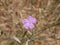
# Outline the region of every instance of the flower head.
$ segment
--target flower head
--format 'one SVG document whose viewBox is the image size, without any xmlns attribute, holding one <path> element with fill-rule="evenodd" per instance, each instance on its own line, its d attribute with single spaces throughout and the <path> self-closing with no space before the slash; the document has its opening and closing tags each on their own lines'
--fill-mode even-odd
<svg viewBox="0 0 60 45">
<path fill-rule="evenodd" d="M 33 29 L 34 27 L 34 23 L 36 23 L 36 18 L 35 18 L 31 16 L 30 15 L 27 19 L 23 19 L 22 22 L 24 24 L 24 28 L 27 29 Z"/>
</svg>

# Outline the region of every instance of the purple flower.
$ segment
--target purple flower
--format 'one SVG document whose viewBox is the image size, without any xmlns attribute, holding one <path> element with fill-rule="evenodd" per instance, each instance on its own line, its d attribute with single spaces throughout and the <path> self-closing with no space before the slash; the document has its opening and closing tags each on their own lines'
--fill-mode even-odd
<svg viewBox="0 0 60 45">
<path fill-rule="evenodd" d="M 36 23 L 36 18 L 35 18 L 31 16 L 30 15 L 27 19 L 23 19 L 22 22 L 24 24 L 24 28 L 27 29 L 33 29 L 34 27 L 34 23 Z"/>
</svg>

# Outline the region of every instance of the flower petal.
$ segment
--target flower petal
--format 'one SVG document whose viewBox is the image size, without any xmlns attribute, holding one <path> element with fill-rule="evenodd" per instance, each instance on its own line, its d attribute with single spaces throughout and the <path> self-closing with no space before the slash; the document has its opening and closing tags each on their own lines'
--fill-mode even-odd
<svg viewBox="0 0 60 45">
<path fill-rule="evenodd" d="M 27 23 L 25 25 L 24 23 L 24 28 L 27 29 L 29 29 L 29 25 L 31 24 Z"/>
<path fill-rule="evenodd" d="M 34 24 L 30 23 L 29 28 L 32 29 L 34 28 Z"/>
<path fill-rule="evenodd" d="M 27 19 L 23 19 L 22 22 L 23 24 L 28 23 L 29 23 L 29 20 Z"/>
<path fill-rule="evenodd" d="M 31 16 L 29 16 L 28 19 L 31 23 L 36 23 L 36 18 L 35 18 Z"/>
<path fill-rule="evenodd" d="M 33 29 L 34 28 L 34 24 L 30 23 L 26 23 L 25 25 L 24 23 L 24 28 L 27 29 Z"/>
</svg>

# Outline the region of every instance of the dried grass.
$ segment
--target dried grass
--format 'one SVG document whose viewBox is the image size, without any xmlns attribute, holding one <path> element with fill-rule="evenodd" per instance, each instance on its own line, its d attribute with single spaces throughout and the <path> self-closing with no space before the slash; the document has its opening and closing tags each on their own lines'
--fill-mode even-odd
<svg viewBox="0 0 60 45">
<path fill-rule="evenodd" d="M 59 44 L 60 40 L 60 0 L 0 0 L 0 45 L 60 45 L 60 42 Z M 26 29 L 23 28 L 22 20 L 27 17 L 30 16 L 30 15 L 36 18 L 37 19 L 37 23 L 35 24 L 35 28 L 31 30 L 29 29 L 26 33 Z"/>
</svg>

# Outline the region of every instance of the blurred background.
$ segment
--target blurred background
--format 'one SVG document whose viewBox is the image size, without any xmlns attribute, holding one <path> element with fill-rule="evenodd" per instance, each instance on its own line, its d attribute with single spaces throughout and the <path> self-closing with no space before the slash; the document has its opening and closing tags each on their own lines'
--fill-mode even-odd
<svg viewBox="0 0 60 45">
<path fill-rule="evenodd" d="M 60 45 L 60 0 L 0 0 L 0 45 Z M 29 29 L 26 31 L 27 30 L 23 27 L 22 20 L 28 17 L 28 16 L 32 16 L 36 18 L 37 20 L 36 25 L 35 23 L 35 28 L 31 29 Z"/>
</svg>

